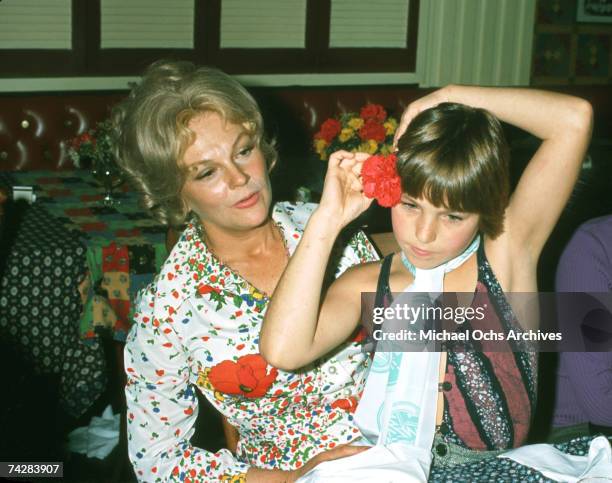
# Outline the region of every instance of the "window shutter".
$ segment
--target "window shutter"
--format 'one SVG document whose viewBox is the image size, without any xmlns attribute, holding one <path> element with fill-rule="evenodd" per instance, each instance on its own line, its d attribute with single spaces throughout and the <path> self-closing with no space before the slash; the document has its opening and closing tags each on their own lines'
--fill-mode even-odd
<svg viewBox="0 0 612 483">
<path fill-rule="evenodd" d="M 331 19 L 329 47 L 334 48 L 406 48 L 409 5 L 409 0 L 331 0 Z"/>
<path fill-rule="evenodd" d="M 0 49 L 72 49 L 72 21 L 71 0 L 5 0 L 0 3 Z"/>
<path fill-rule="evenodd" d="M 101 38 L 101 49 L 124 48 L 188 48 L 193 48 L 194 20 L 194 0 L 101 0 Z"/>
<path fill-rule="evenodd" d="M 306 20 L 306 0 L 222 0 L 221 8 L 220 47 L 225 48 L 305 48 Z"/>
</svg>

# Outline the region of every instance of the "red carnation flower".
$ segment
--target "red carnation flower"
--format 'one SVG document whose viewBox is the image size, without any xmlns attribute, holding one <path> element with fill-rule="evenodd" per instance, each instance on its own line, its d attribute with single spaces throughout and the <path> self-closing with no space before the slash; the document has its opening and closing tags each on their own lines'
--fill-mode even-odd
<svg viewBox="0 0 612 483">
<path fill-rule="evenodd" d="M 250 354 L 239 358 L 236 362 L 225 360 L 211 368 L 209 375 L 209 379 L 214 388 L 224 393 L 228 394 L 241 395 L 250 398 L 255 398 L 264 396 L 269 388 L 275 380 L 278 374 L 278 370 L 274 367 L 267 374 L 267 363 L 260 354 Z"/>
<path fill-rule="evenodd" d="M 361 173 L 364 189 L 364 193 L 367 197 L 376 199 L 380 206 L 385 207 L 391 207 L 399 203 L 402 194 L 401 181 L 396 169 L 396 157 L 394 153 L 387 156 L 379 155 L 372 156 L 364 162 Z"/>
<path fill-rule="evenodd" d="M 374 120 L 380 123 L 384 122 L 387 116 L 387 112 L 385 110 L 381 105 L 377 104 L 368 104 L 361 108 L 360 117 L 366 121 L 370 120 Z"/>
<path fill-rule="evenodd" d="M 367 120 L 359 131 L 359 135 L 361 139 L 365 141 L 371 139 L 379 143 L 384 142 L 386 137 L 386 131 L 383 125 L 379 123 L 373 119 L 369 119 L 371 120 Z"/>
<path fill-rule="evenodd" d="M 328 143 L 330 143 L 334 137 L 338 135 L 341 132 L 342 126 L 339 120 L 331 118 L 323 122 L 321 126 L 320 130 L 315 136 L 315 138 L 320 139 L 324 139 Z"/>
</svg>

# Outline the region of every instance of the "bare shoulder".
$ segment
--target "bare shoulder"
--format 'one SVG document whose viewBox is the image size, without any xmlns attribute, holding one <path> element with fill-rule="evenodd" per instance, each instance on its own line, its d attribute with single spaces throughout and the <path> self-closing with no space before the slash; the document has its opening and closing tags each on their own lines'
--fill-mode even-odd
<svg viewBox="0 0 612 483">
<path fill-rule="evenodd" d="M 379 260 L 353 266 L 347 270 L 332 284 L 332 288 L 343 290 L 350 290 L 358 292 L 375 292 L 382 261 Z"/>
</svg>

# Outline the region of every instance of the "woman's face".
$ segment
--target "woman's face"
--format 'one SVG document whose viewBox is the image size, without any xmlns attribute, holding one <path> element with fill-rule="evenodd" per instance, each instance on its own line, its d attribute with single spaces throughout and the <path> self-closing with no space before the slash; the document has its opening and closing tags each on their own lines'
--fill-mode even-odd
<svg viewBox="0 0 612 483">
<path fill-rule="evenodd" d="M 242 125 L 227 123 L 216 113 L 210 112 L 196 116 L 189 122 L 188 127 L 195 135 L 194 142 L 187 149 L 180 164 L 187 169 L 187 178 L 182 190 L 182 196 L 187 205 L 202 221 L 204 228 L 209 230 L 215 228 L 227 231 L 244 231 L 260 226 L 267 221 L 271 202 L 271 189 L 265 159 L 254 138 Z"/>
<path fill-rule="evenodd" d="M 479 214 L 450 211 L 443 207 L 436 207 L 424 198 L 413 198 L 403 193 L 401 202 L 391 209 L 393 231 L 398 244 L 415 267 L 423 269 L 430 269 L 440 265 L 454 258 L 465 250 L 476 234 L 479 224 Z"/>
</svg>

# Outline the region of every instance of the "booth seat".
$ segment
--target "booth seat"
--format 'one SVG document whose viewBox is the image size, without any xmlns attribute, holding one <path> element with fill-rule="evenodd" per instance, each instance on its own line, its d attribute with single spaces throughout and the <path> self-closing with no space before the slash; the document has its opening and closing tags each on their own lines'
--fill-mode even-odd
<svg viewBox="0 0 612 483">
<path fill-rule="evenodd" d="M 76 92 L 0 94 L 0 170 L 70 169 L 72 165 L 67 156 L 68 142 L 108 116 L 113 105 L 126 96 L 128 91 L 100 91 L 96 92 Z M 343 111 L 357 111 L 368 102 L 379 103 L 398 118 L 406 105 L 430 91 L 413 86 L 360 86 L 356 87 L 254 87 L 249 89 L 261 106 L 268 130 L 276 139 L 282 154 L 289 158 L 289 165 L 297 159 L 301 162 L 311 153 L 312 136 L 325 119 Z M 595 109 L 596 128 L 595 135 L 597 139 L 612 140 L 612 98 L 609 94 L 609 86 L 573 86 L 554 88 L 589 99 Z"/>
<path fill-rule="evenodd" d="M 0 170 L 6 171 L 50 169 L 57 170 L 74 168 L 67 155 L 67 148 L 71 139 L 89 129 L 108 116 L 109 108 L 125 95 L 125 93 L 97 93 L 77 94 L 69 93 L 0 95 Z"/>
<path fill-rule="evenodd" d="M 91 92 L 83 93 L 61 92 L 56 93 L 0 94 L 0 171 L 14 171 L 48 169 L 59 170 L 73 168 L 67 154 L 70 140 L 91 128 L 98 122 L 108 117 L 112 106 L 127 95 L 127 91 L 119 92 Z M 291 155 L 308 156 L 311 139 L 321 122 L 339 112 L 350 110 L 356 111 L 368 102 L 380 103 L 391 111 L 399 114 L 409 102 L 421 96 L 425 91 L 416 87 L 305 88 L 251 88 L 252 92 L 260 104 L 269 130 L 283 150 Z"/>
</svg>

